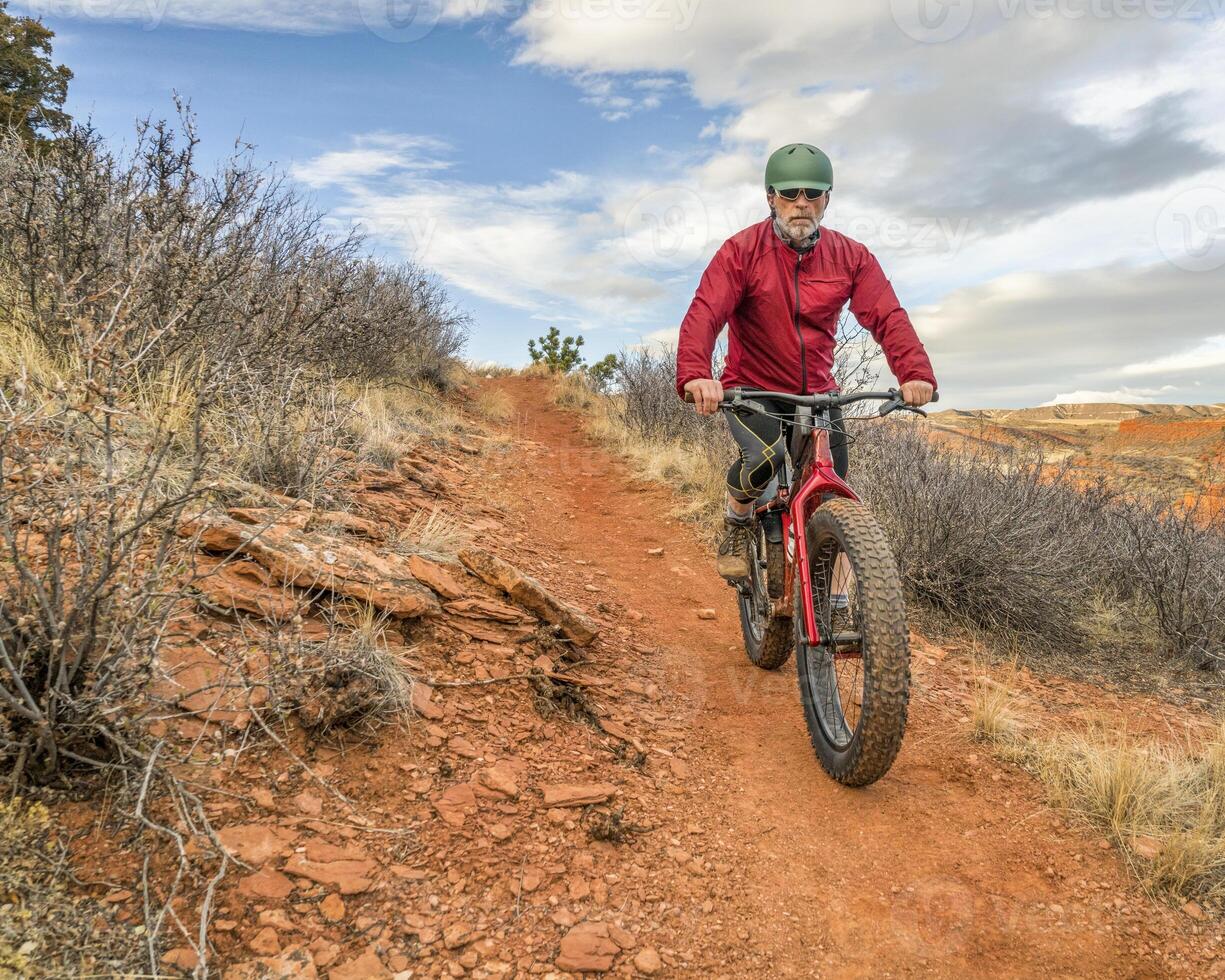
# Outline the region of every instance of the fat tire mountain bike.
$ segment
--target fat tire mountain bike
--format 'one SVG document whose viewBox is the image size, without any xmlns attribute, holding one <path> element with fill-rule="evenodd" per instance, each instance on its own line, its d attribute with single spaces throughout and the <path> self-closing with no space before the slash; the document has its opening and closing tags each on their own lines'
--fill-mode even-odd
<svg viewBox="0 0 1225 980">
<path fill-rule="evenodd" d="M 751 389 L 729 389 L 719 406 L 725 410 L 771 414 L 757 399 L 777 399 L 797 406 L 786 451 L 776 477 L 756 503 L 749 530 L 749 576 L 735 583 L 746 652 L 751 663 L 767 671 L 781 667 L 795 651 L 802 704 L 813 747 L 826 773 L 847 786 L 866 786 L 887 774 L 900 748 L 906 725 L 910 678 L 907 620 L 900 577 L 885 535 L 869 509 L 835 472 L 829 445 L 829 409 L 874 399 L 883 402 L 876 415 L 882 417 L 900 409 L 926 415 L 905 404 L 898 390 L 808 396 Z"/>
</svg>

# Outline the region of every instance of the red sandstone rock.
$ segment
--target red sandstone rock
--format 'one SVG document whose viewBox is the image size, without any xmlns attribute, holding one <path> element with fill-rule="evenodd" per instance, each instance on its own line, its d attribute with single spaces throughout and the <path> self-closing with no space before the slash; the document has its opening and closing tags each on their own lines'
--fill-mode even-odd
<svg viewBox="0 0 1225 980">
<path fill-rule="evenodd" d="M 488 583 L 506 592 L 515 602 L 531 611 L 547 622 L 558 626 L 566 636 L 582 647 L 590 644 L 599 633 L 599 627 L 582 612 L 552 595 L 537 581 L 491 553 L 479 548 L 467 548 L 460 552 L 459 558 L 473 573 Z"/>
<path fill-rule="evenodd" d="M 544 797 L 544 806 L 549 807 L 574 807 L 604 802 L 617 793 L 617 788 L 611 784 L 603 783 L 590 783 L 586 784 L 554 784 L 541 787 Z"/>
<path fill-rule="evenodd" d="M 555 962 L 559 969 L 572 972 L 603 972 L 611 969 L 615 957 L 621 949 L 609 936 L 609 926 L 605 923 L 584 922 L 572 928 L 561 941 L 559 954 Z"/>
</svg>

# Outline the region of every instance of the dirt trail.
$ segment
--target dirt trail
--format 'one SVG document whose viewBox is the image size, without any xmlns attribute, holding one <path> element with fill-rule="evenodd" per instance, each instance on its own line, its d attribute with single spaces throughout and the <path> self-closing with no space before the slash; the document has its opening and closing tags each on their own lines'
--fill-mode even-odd
<svg viewBox="0 0 1225 980">
<path fill-rule="evenodd" d="M 1145 899 L 1111 847 L 1050 811 L 1033 782 L 971 740 L 967 715 L 974 672 L 967 656 L 913 637 L 914 675 L 908 736 L 891 774 L 868 790 L 846 790 L 824 776 L 807 741 L 792 664 L 765 674 L 743 657 L 734 599 L 689 527 L 667 517 L 676 501 L 584 437 L 581 418 L 552 406 L 546 381 L 511 376 L 482 382 L 509 394 L 517 411 L 507 424 L 424 441 L 392 471 L 355 471 L 351 514 L 291 510 L 184 621 L 162 662 L 174 707 L 162 728 L 197 763 L 189 770 L 220 840 L 237 861 L 216 890 L 208 966 L 225 980 L 260 978 L 554 980 L 590 975 L 717 978 L 957 976 L 1225 976 L 1222 928 Z M 285 586 L 285 575 L 304 573 L 296 555 L 321 555 L 332 593 L 354 594 L 399 610 L 377 642 L 415 678 L 412 715 L 373 727 L 319 729 L 317 719 L 362 704 L 363 675 L 292 667 L 311 688 L 285 689 L 254 637 L 268 629 L 265 606 L 293 600 L 304 610 L 276 641 L 307 653 L 334 634 L 325 596 Z M 88 802 L 62 808 L 79 877 L 125 923 L 140 921 L 142 853 Z M 1155 700 L 1108 694 L 1068 680 L 1023 675 L 1026 708 L 1053 716 L 1091 711 L 1154 731 L 1178 731 L 1195 717 Z M 440 563 L 394 556 L 389 536 L 434 510 L 462 520 L 472 545 Z M 500 558 L 538 580 L 552 611 L 570 619 L 569 644 L 540 622 L 506 580 L 481 574 Z M 201 546 L 226 552 L 255 510 L 214 516 Z M 277 739 L 251 730 L 252 711 L 275 694 Z M 196 953 L 184 944 L 161 956 L 167 975 L 191 975 Z M 358 572 L 385 568 L 373 599 Z M 202 894 L 182 895 L 180 913 L 194 920 Z M 266 677 L 271 687 L 238 684 L 242 677 Z"/>
<path fill-rule="evenodd" d="M 700 960 L 679 975 L 776 976 L 1222 976 L 1220 936 L 1145 898 L 1128 877 L 1115 851 L 1047 808 L 1031 779 L 996 761 L 969 738 L 967 711 L 971 673 L 966 662 L 916 637 L 910 723 L 902 752 L 888 778 L 865 790 L 843 789 L 823 774 L 809 746 L 791 663 L 770 675 L 751 666 L 742 653 L 734 599 L 689 529 L 667 516 L 672 505 L 666 489 L 643 484 L 620 462 L 585 439 L 579 417 L 549 405 L 544 381 L 510 377 L 483 382 L 509 393 L 516 407 L 515 450 L 495 462 L 484 483 L 543 557 L 537 574 L 552 587 L 620 602 L 658 646 L 669 722 L 660 727 L 681 739 L 686 760 L 675 767 L 677 805 L 709 861 L 731 869 L 709 882 L 705 903 L 671 908 L 663 921 L 700 949 Z M 1089 690 L 1052 679 L 1046 693 L 1071 708 Z M 716 620 L 699 620 L 699 608 L 715 608 Z"/>
</svg>

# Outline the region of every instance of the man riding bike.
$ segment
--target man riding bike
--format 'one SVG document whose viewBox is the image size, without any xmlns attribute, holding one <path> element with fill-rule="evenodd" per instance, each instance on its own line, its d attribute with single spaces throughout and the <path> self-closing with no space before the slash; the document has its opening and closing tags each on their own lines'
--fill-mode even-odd
<svg viewBox="0 0 1225 980">
<path fill-rule="evenodd" d="M 765 181 L 770 217 L 726 239 L 707 267 L 681 327 L 677 351 L 677 392 L 691 395 L 699 414 L 714 414 L 726 388 L 741 387 L 800 394 L 826 393 L 838 389 L 832 374 L 838 317 L 849 300 L 852 313 L 880 345 L 908 406 L 919 407 L 931 401 L 937 381 L 924 348 L 876 259 L 864 245 L 821 225 L 833 185 L 832 164 L 824 152 L 809 144 L 793 143 L 776 150 L 767 161 Z M 749 575 L 748 532 L 754 503 L 774 478 L 784 452 L 786 423 L 778 417 L 727 412 L 727 421 L 740 452 L 727 477 L 726 533 L 718 552 L 718 572 L 731 583 Z M 845 478 L 849 460 L 840 409 L 831 410 L 831 450 L 838 475 Z M 720 380 L 711 379 L 714 341 L 726 322 L 729 328 L 726 364 Z M 771 415 L 792 418 L 795 408 L 779 400 L 766 403 Z"/>
</svg>

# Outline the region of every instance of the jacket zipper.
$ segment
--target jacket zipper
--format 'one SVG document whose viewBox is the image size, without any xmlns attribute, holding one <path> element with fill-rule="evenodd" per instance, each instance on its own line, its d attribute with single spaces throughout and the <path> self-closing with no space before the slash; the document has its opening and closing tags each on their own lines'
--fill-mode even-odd
<svg viewBox="0 0 1225 980">
<path fill-rule="evenodd" d="M 802 334 L 800 323 L 800 282 L 799 278 L 802 255 L 797 260 L 794 275 L 795 301 L 793 322 L 799 340 L 801 360 L 801 388 L 799 394 L 807 394 L 806 348 Z"/>
</svg>

